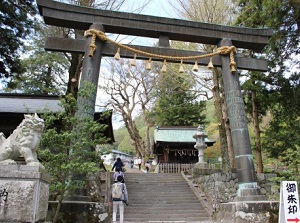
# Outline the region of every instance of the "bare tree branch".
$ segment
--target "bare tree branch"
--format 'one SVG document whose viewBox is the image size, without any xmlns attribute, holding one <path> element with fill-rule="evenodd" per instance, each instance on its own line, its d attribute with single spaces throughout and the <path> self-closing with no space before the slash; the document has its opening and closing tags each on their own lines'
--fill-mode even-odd
<svg viewBox="0 0 300 223">
<path fill-rule="evenodd" d="M 111 60 L 107 60 L 109 71 L 102 72 L 101 79 L 99 88 L 106 93 L 109 97 L 110 106 L 120 115 L 121 115 L 133 144 L 137 155 L 142 157 L 149 156 L 150 153 L 149 142 L 150 141 L 148 132 L 145 139 L 141 136 L 134 120 L 137 115 L 141 114 L 145 115 L 147 111 L 149 102 L 151 101 L 151 94 L 153 82 L 155 78 L 153 74 L 145 69 L 145 63 L 140 61 L 135 66 L 131 66 L 129 60 L 121 60 L 119 61 Z M 150 125 L 145 118 L 146 125 Z"/>
</svg>

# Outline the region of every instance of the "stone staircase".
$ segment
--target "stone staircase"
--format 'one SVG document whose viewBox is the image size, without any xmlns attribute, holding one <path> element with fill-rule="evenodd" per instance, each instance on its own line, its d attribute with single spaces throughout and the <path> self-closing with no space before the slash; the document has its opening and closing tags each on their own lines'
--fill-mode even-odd
<svg viewBox="0 0 300 223">
<path fill-rule="evenodd" d="M 180 223 L 193 222 L 201 222 L 210 220 L 209 214 L 205 210 L 203 206 L 189 186 L 188 184 L 181 174 L 175 174 L 153 173 L 146 174 L 136 173 L 125 173 L 125 177 L 130 206 L 125 206 L 124 218 L 125 222 L 141 222 L 176 222 Z"/>
</svg>

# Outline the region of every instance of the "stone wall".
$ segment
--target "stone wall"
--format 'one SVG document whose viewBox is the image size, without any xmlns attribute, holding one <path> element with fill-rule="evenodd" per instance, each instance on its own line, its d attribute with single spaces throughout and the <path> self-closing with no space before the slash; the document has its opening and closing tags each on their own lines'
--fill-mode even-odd
<svg viewBox="0 0 300 223">
<path fill-rule="evenodd" d="M 225 203 L 231 202 L 235 201 L 236 193 L 237 195 L 238 183 L 237 175 L 234 171 L 230 174 L 225 174 L 215 170 L 202 169 L 194 168 L 191 173 L 194 186 L 197 187 L 199 192 L 204 194 L 206 200 L 206 204 L 213 216 L 220 211 L 220 204 Z M 258 184 L 260 187 L 261 194 L 266 196 L 268 198 L 273 197 L 271 198 L 277 197 L 279 198 L 280 191 L 279 190 L 279 186 L 270 180 L 271 178 L 276 177 L 276 174 L 260 174 L 257 176 Z"/>
</svg>

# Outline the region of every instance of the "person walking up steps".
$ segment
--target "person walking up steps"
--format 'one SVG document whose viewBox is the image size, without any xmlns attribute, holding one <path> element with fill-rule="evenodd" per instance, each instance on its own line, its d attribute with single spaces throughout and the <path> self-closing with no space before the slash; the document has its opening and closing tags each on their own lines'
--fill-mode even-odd
<svg viewBox="0 0 300 223">
<path fill-rule="evenodd" d="M 117 178 L 117 183 L 113 184 L 112 187 L 111 191 L 110 206 L 112 203 L 113 209 L 113 223 L 116 223 L 116 221 L 118 209 L 119 208 L 120 223 L 123 223 L 124 221 L 124 202 L 127 206 L 128 204 L 128 196 L 127 189 L 125 183 L 122 183 L 123 178 L 120 174 Z"/>
<path fill-rule="evenodd" d="M 115 183 L 117 183 L 117 180 L 118 176 L 122 176 L 123 178 L 122 183 L 125 183 L 125 179 L 124 174 L 122 171 L 122 168 L 120 167 L 116 167 L 115 170 L 115 172 L 113 176 L 114 178 Z"/>
<path fill-rule="evenodd" d="M 130 164 L 130 168 L 132 169 L 134 165 L 134 161 L 135 160 L 131 159 Z"/>
<path fill-rule="evenodd" d="M 137 161 L 139 169 L 140 170 L 141 170 L 141 166 L 142 162 L 141 158 L 139 157 Z"/>
<path fill-rule="evenodd" d="M 151 166 L 148 160 L 145 164 L 146 173 L 150 173 L 149 172 L 151 168 Z"/>
<path fill-rule="evenodd" d="M 114 164 L 112 168 L 112 172 L 114 169 L 115 168 L 120 167 L 121 169 L 125 166 L 122 161 L 121 158 L 118 157 Z"/>
</svg>

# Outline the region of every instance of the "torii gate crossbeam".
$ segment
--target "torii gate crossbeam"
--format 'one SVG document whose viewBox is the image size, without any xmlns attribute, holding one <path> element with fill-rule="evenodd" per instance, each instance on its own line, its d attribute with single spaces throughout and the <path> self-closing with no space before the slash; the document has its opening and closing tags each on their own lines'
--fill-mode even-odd
<svg viewBox="0 0 300 223">
<path fill-rule="evenodd" d="M 67 4 L 49 0 L 37 0 L 37 4 L 46 24 L 57 26 L 82 30 L 88 30 L 93 23 L 101 24 L 104 26 L 105 32 L 110 33 L 157 38 L 161 36 L 168 36 L 170 40 L 177 40 L 189 42 L 193 42 L 206 44 L 217 45 L 222 39 L 227 38 L 231 39 L 233 45 L 238 48 L 244 48 L 256 51 L 262 50 L 268 44 L 268 39 L 273 33 L 273 31 L 269 29 L 252 29 L 248 28 L 227 26 L 176 19 L 150 16 L 137 14 L 120 12 L 90 8 Z"/>
<path fill-rule="evenodd" d="M 88 8 L 57 2 L 50 0 L 37 0 L 37 4 L 46 24 L 69 28 L 85 30 L 90 29 L 95 29 L 103 32 L 157 38 L 159 38 L 163 44 L 158 47 L 147 48 L 155 52 L 161 52 L 173 54 L 181 54 L 192 53 L 188 51 L 183 52 L 175 49 L 170 50 L 166 40 L 177 40 L 181 41 L 215 45 L 219 47 L 226 46 L 233 46 L 252 50 L 257 52 L 263 49 L 268 43 L 268 39 L 274 32 L 270 29 L 254 29 L 238 27 L 234 27 L 174 19 L 150 16 Z M 237 200 L 248 201 L 259 200 L 263 199 L 257 186 L 256 177 L 251 148 L 247 122 L 238 74 L 238 72 L 231 73 L 229 66 L 230 59 L 228 55 L 220 55 L 216 56 L 217 66 L 222 67 L 222 75 L 224 82 L 224 89 L 226 102 L 228 110 L 231 131 L 234 148 L 236 165 L 239 184 L 237 196 Z M 94 57 L 89 57 L 89 48 L 92 37 L 88 36 L 85 42 L 85 54 L 81 80 L 86 80 L 96 85 L 98 84 L 98 79 L 101 57 L 105 55 L 110 56 L 115 48 L 108 44 L 97 39 L 95 43 L 97 47 Z M 52 39 L 48 39 L 47 46 L 49 50 L 62 51 L 68 50 L 63 45 L 67 41 L 72 46 L 70 51 L 77 52 L 83 52 L 82 46 L 84 43 L 81 39 L 73 40 Z M 250 70 L 267 71 L 267 64 L 265 61 L 240 57 L 236 57 L 238 62 L 237 68 L 247 68 Z M 89 101 L 91 110 L 84 112 L 92 114 L 95 103 L 95 94 L 93 99 Z M 128 57 L 133 54 L 122 54 Z M 186 61 L 183 63 L 191 63 L 191 61 Z"/>
<path fill-rule="evenodd" d="M 46 39 L 45 48 L 46 50 L 53 51 L 75 53 L 84 53 L 85 49 L 86 39 L 69 39 L 63 38 L 49 37 Z M 163 55 L 161 54 L 180 57 L 197 55 L 206 54 L 195 51 L 191 51 L 185 50 L 174 49 L 163 47 L 151 47 L 135 45 L 127 45 L 142 51 Z M 236 54 L 235 61 L 236 59 L 236 65 L 238 69 L 243 70 L 260 71 L 262 72 L 267 71 L 267 61 L 260 59 L 250 58 L 246 58 L 241 55 Z M 113 57 L 117 51 L 117 47 L 113 44 L 109 43 L 105 43 L 102 50 L 102 56 Z M 222 67 L 221 59 L 221 55 L 215 55 L 213 61 L 214 67 Z M 133 58 L 135 54 L 130 51 L 121 51 L 120 54 L 121 58 Z M 198 61 L 198 65 L 206 66 L 209 62 L 209 58 L 204 58 Z M 150 58 L 142 55 L 137 55 L 136 59 L 147 60 Z M 196 62 L 193 60 L 186 60 L 182 62 L 185 64 L 193 64 Z M 182 61 L 169 59 L 168 61 L 176 63 L 180 63 Z M 158 58 L 152 58 L 152 61 L 163 61 L 162 59 Z"/>
</svg>

